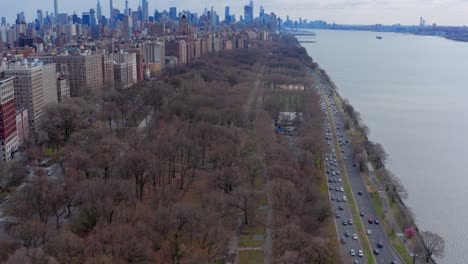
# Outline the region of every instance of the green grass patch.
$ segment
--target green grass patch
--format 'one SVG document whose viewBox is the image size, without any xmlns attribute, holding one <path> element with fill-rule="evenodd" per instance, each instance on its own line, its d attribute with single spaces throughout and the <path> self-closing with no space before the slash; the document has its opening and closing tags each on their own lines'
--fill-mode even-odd
<svg viewBox="0 0 468 264">
<path fill-rule="evenodd" d="M 260 169 L 260 172 L 259 172 L 257 177 L 255 177 L 254 186 L 255 190 L 262 190 L 264 185 L 264 180 L 262 176 L 263 174 L 263 173 Z"/>
<path fill-rule="evenodd" d="M 239 251 L 239 264 L 263 264 L 264 262 L 264 256 L 263 251 L 255 251 L 251 250 L 253 251 Z"/>
<path fill-rule="evenodd" d="M 392 246 L 394 248 L 407 264 L 412 263 L 412 258 L 409 254 L 405 247 L 402 243 L 400 239 L 394 234 L 388 234 L 389 239 Z"/>
<path fill-rule="evenodd" d="M 258 241 L 253 239 L 253 234 L 247 234 L 245 235 L 241 235 L 240 238 L 240 246 L 245 247 L 259 247 L 263 245 L 263 241 Z"/>
</svg>

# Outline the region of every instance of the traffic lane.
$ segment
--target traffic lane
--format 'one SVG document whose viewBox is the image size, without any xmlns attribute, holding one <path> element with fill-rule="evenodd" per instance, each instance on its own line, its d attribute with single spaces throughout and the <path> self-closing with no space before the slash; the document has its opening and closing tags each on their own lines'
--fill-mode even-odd
<svg viewBox="0 0 468 264">
<path fill-rule="evenodd" d="M 375 219 L 377 215 L 373 206 L 370 195 L 368 193 L 363 179 L 358 168 L 353 167 L 352 156 L 352 150 L 350 144 L 346 144 L 342 148 L 347 159 L 345 166 L 351 178 L 350 181 L 353 190 L 361 190 L 363 195 L 358 195 L 357 201 L 359 209 L 366 215 L 364 216 L 365 222 L 365 228 L 372 231 L 372 235 L 369 235 L 369 241 L 374 250 L 376 248 L 378 242 L 382 243 L 383 247 L 380 251 L 379 255 L 375 255 L 378 263 L 390 263 L 391 261 L 399 259 L 397 254 L 393 250 L 384 230 L 383 226 L 380 225 L 370 224 L 366 221 L 370 218 Z M 343 137 L 346 141 L 348 139 L 345 131 L 342 131 Z M 338 114 L 337 122 L 341 122 L 341 114 Z"/>
<path fill-rule="evenodd" d="M 369 197 L 362 197 L 362 195 L 357 199 L 358 207 L 361 211 L 366 212 L 367 217 L 371 216 L 374 220 L 376 215 L 370 197 L 367 192 L 359 171 L 352 166 L 352 153 L 349 144 L 345 144 L 341 149 L 345 150 L 344 156 L 348 158 L 345 164 L 347 171 L 351 173 L 347 175 L 353 177 L 350 181 L 353 191 L 361 182 L 362 184 L 357 188 L 362 188 L 364 196 L 368 196 Z M 376 256 L 378 263 L 386 263 L 396 259 L 396 255 L 394 252 L 381 225 L 369 225 L 366 218 L 365 220 L 364 225 L 366 230 L 370 230 L 374 233 L 368 237 L 370 245 L 374 250 L 377 246 L 377 242 L 381 242 L 384 246 L 379 255 Z M 338 108 L 332 107 L 335 117 L 334 116 L 337 132 L 343 134 L 343 139 L 348 140 L 347 138 L 346 131 L 342 131 L 343 120 L 341 116 L 341 113 Z M 327 103 L 332 104 L 331 98 Z"/>
<path fill-rule="evenodd" d="M 365 260 L 357 255 L 353 257 L 350 254 L 351 249 L 355 250 L 356 254 L 362 249 L 361 241 L 352 238 L 355 233 L 357 236 L 357 231 L 355 227 L 355 222 L 351 225 L 343 225 L 343 220 L 347 220 L 352 219 L 352 215 L 349 206 L 346 202 L 337 202 L 337 198 L 346 195 L 340 191 L 336 192 L 335 187 L 344 188 L 342 183 L 331 184 L 328 180 L 338 178 L 338 176 L 332 176 L 332 171 L 339 171 L 341 167 L 336 167 L 330 164 L 334 152 L 332 151 L 326 156 L 330 156 L 330 160 L 326 162 L 326 169 L 330 172 L 325 174 L 327 179 L 327 187 L 333 186 L 332 190 L 329 190 L 329 200 L 331 196 L 335 196 L 335 200 L 332 203 L 332 210 L 334 214 L 336 229 L 337 227 L 338 237 L 341 245 L 343 260 L 347 263 L 354 263 L 354 260 L 358 260 L 359 263 L 365 263 Z M 332 133 L 331 129 L 330 117 L 329 117 L 325 107 L 324 111 L 327 117 L 324 123 L 324 134 Z M 327 140 L 331 150 L 334 150 L 335 142 L 335 138 L 332 134 L 331 140 Z M 341 243 L 341 237 L 345 237 L 346 244 Z M 339 210 L 339 205 L 343 204 L 343 210 Z M 349 232 L 350 237 L 345 236 L 345 231 Z M 340 218 L 336 218 L 336 213 L 339 212 Z"/>
<path fill-rule="evenodd" d="M 343 259 L 348 263 L 353 263 L 355 259 L 360 257 L 356 256 L 354 257 L 350 255 L 351 248 L 357 252 L 362 249 L 360 244 L 358 240 L 355 240 L 351 237 L 358 232 L 357 231 L 354 225 L 343 225 L 343 220 L 349 221 L 349 219 L 352 219 L 350 210 L 349 205 L 345 202 L 337 202 L 337 198 L 340 197 L 340 201 L 345 194 L 346 193 L 338 191 L 334 188 L 344 188 L 343 183 L 329 183 L 328 180 L 337 178 L 339 178 L 335 176 L 331 176 L 332 172 L 333 171 L 340 169 L 330 165 L 327 161 L 326 167 L 330 172 L 327 176 L 327 183 L 328 187 L 332 186 L 332 190 L 329 190 L 329 199 L 333 196 L 335 197 L 334 201 L 331 201 L 332 205 L 332 209 L 333 215 L 337 229 L 338 235 L 339 240 L 341 244 Z M 341 243 L 341 237 L 345 238 L 346 243 Z M 339 205 L 343 205 L 343 210 L 339 210 Z M 344 236 L 346 232 L 349 232 L 349 237 Z M 336 218 L 336 213 L 339 213 L 340 218 Z M 333 144 L 334 140 L 328 141 Z M 332 153 L 327 156 L 332 156 Z M 358 262 L 363 263 L 363 260 Z"/>
</svg>

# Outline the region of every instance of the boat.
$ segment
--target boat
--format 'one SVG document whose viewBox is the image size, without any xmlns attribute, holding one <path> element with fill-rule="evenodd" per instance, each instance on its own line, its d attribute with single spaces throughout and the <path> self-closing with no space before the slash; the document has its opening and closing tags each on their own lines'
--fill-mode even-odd
<svg viewBox="0 0 468 264">
<path fill-rule="evenodd" d="M 376 36 L 376 40 L 377 39 L 381 40 L 383 38 L 380 36 Z"/>
</svg>

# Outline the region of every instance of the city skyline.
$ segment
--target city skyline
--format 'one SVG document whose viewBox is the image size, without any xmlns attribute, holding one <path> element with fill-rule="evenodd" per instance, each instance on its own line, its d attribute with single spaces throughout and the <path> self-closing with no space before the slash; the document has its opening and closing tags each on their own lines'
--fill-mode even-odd
<svg viewBox="0 0 468 264">
<path fill-rule="evenodd" d="M 356 2 L 341 0 L 326 1 L 322 0 L 297 0 L 286 3 L 280 0 L 256 0 L 254 14 L 258 15 L 260 5 L 265 8 L 266 13 L 275 12 L 284 19 L 288 15 L 293 19 L 323 20 L 340 24 L 394 24 L 417 25 L 420 17 L 426 18 L 428 25 L 434 23 L 441 25 L 468 25 L 468 19 L 464 12 L 468 7 L 468 2 L 461 0 L 433 1 L 425 2 L 421 0 L 403 1 L 377 1 L 364 0 Z M 186 9 L 201 14 L 204 9 L 213 6 L 215 11 L 224 18 L 224 7 L 229 5 L 231 14 L 242 15 L 244 6 L 250 1 L 203 0 L 196 3 L 188 0 L 169 1 L 148 1 L 150 17 L 155 9 L 168 11 L 170 6 L 176 6 L 180 10 Z M 9 23 L 13 23 L 17 13 L 24 12 L 27 20 L 31 21 L 36 18 L 37 10 L 54 12 L 54 0 L 16 0 L 14 4 L 6 5 L 2 10 L 0 17 L 6 17 Z M 83 0 L 78 4 L 58 0 L 58 13 L 80 14 L 92 8 L 96 9 L 97 0 Z M 110 0 L 101 0 L 102 14 L 108 17 L 109 13 Z M 123 12 L 125 8 L 125 0 L 113 0 L 113 6 Z M 129 0 L 129 8 L 135 11 L 142 0 Z"/>
</svg>

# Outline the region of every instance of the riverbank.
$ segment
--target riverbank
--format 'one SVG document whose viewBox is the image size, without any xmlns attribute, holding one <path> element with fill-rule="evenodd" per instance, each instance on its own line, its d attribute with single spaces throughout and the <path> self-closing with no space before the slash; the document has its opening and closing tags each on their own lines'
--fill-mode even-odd
<svg viewBox="0 0 468 264">
<path fill-rule="evenodd" d="M 381 223 L 384 227 L 385 232 L 394 249 L 406 263 L 412 263 L 412 253 L 420 251 L 422 244 L 418 235 L 411 238 L 405 235 L 403 230 L 411 229 L 418 230 L 412 215 L 406 213 L 410 212 L 401 197 L 395 200 L 388 198 L 387 192 L 388 188 L 383 183 L 384 181 L 374 168 L 384 169 L 385 167 L 382 161 L 377 164 L 367 161 L 361 169 L 361 175 L 366 184 L 366 188 L 372 198 L 372 203 L 375 210 Z M 352 124 L 347 126 L 346 131 L 349 137 L 353 146 L 359 145 L 372 146 L 373 144 L 368 138 L 361 120 L 354 119 Z M 337 106 L 345 116 L 346 119 L 350 118 L 349 106 L 346 100 L 342 98 L 338 92 L 335 84 L 327 73 L 316 64 L 319 71 L 331 88 L 333 88 L 334 94 L 333 98 Z M 407 219 L 406 224 L 401 222 L 401 219 Z M 350 114 L 356 118 L 359 115 Z M 359 153 L 355 153 L 355 159 Z M 407 227 L 409 222 L 411 227 Z M 367 158 L 370 155 L 366 154 Z"/>
</svg>

